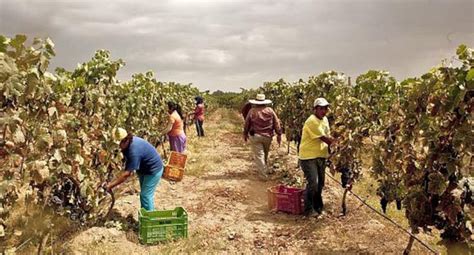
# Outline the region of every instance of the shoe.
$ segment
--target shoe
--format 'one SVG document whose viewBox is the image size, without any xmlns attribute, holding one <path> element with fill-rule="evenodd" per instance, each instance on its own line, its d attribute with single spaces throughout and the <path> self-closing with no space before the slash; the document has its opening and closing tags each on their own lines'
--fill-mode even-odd
<svg viewBox="0 0 474 255">
<path fill-rule="evenodd" d="M 258 176 L 261 181 L 267 181 L 269 177 L 266 173 L 264 173 L 260 172 L 259 174 L 258 172 Z"/>
<path fill-rule="evenodd" d="M 326 216 L 326 212 L 325 211 L 321 211 L 319 214 L 318 212 L 317 219 L 321 219 L 325 217 Z"/>
<path fill-rule="evenodd" d="M 304 218 L 308 218 L 313 216 L 317 213 L 315 211 L 311 209 L 312 210 L 306 211 L 303 213 Z"/>
<path fill-rule="evenodd" d="M 269 175 L 271 175 L 275 173 L 276 172 L 272 169 L 270 168 L 266 170 L 266 174 Z"/>
<path fill-rule="evenodd" d="M 318 208 L 314 209 L 318 214 L 322 214 L 324 211 L 325 210 L 321 207 L 322 208 Z"/>
</svg>

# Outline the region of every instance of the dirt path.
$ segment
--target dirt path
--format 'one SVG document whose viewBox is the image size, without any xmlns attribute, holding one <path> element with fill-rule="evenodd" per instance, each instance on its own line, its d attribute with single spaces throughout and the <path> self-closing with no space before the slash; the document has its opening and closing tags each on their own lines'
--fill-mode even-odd
<svg viewBox="0 0 474 255">
<path fill-rule="evenodd" d="M 267 207 L 267 196 L 266 189 L 277 183 L 281 170 L 276 172 L 272 181 L 260 181 L 253 169 L 248 146 L 243 144 L 240 133 L 241 118 L 234 112 L 219 109 L 205 122 L 206 137 L 201 139 L 194 136 L 194 129 L 189 130 L 189 158 L 186 176 L 182 182 L 174 183 L 162 180 L 156 192 L 156 208 L 161 209 L 182 206 L 189 211 L 189 238 L 154 246 L 139 245 L 136 232 L 127 223 L 137 219 L 139 205 L 137 182 L 131 182 L 124 189 L 125 194 L 117 200 L 113 219 L 122 222 L 123 228 L 115 227 L 97 227 L 84 231 L 65 244 L 67 251 L 79 254 L 86 253 L 126 254 L 187 253 L 274 253 L 278 252 L 291 253 L 372 253 L 381 254 L 392 253 L 401 254 L 409 238 L 395 227 L 364 207 L 350 196 L 348 200 L 349 214 L 344 217 L 339 217 L 342 189 L 328 178 L 323 195 L 326 203 L 327 215 L 320 219 L 270 212 Z M 287 156 L 285 148 L 273 146 L 271 162 L 279 162 L 291 171 L 296 171 L 296 157 L 292 155 Z M 413 248 L 414 254 L 428 254 L 427 250 L 416 243 Z"/>
</svg>

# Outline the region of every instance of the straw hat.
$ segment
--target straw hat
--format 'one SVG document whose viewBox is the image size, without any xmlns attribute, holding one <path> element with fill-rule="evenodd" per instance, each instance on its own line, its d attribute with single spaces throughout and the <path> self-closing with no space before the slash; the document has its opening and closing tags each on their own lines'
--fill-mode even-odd
<svg viewBox="0 0 474 255">
<path fill-rule="evenodd" d="M 252 104 L 259 105 L 271 104 L 272 102 L 271 100 L 265 99 L 265 95 L 263 94 L 257 94 L 255 100 L 250 100 L 248 101 Z"/>
</svg>

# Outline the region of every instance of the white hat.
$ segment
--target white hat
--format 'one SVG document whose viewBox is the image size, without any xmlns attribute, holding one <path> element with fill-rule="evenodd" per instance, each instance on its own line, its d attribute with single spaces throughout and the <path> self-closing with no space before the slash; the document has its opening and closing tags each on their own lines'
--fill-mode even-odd
<svg viewBox="0 0 474 255">
<path fill-rule="evenodd" d="M 122 128 L 118 127 L 119 128 L 114 128 L 112 131 L 112 138 L 116 143 L 121 141 L 122 140 L 127 137 L 128 134 L 126 130 Z"/>
<path fill-rule="evenodd" d="M 321 107 L 327 106 L 329 105 L 328 101 L 324 98 L 318 98 L 316 99 L 315 100 L 313 105 L 314 107 L 319 106 L 323 106 Z"/>
<path fill-rule="evenodd" d="M 250 100 L 248 101 L 252 104 L 260 105 L 271 104 L 272 102 L 271 100 L 265 99 L 265 95 L 263 94 L 257 94 L 255 100 Z"/>
</svg>

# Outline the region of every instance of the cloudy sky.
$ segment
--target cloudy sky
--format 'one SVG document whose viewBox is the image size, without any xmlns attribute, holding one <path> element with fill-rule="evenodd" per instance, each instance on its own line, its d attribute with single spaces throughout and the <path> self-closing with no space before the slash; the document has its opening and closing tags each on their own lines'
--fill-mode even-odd
<svg viewBox="0 0 474 255">
<path fill-rule="evenodd" d="M 150 0 L 0 0 L 0 34 L 11 36 L 19 33 L 31 36 L 50 37 L 55 41 L 57 54 L 52 63 L 53 67 L 60 66 L 71 70 L 79 62 L 86 62 L 97 49 L 109 49 L 113 58 L 121 58 L 127 63 L 118 76 L 123 80 L 128 80 L 133 73 L 153 70 L 159 80 L 192 83 L 201 89 L 236 91 L 241 87 L 250 88 L 259 86 L 265 81 L 274 81 L 280 78 L 292 81 L 329 70 L 337 70 L 354 77 L 370 69 L 386 69 L 399 79 L 420 74 L 440 63 L 442 59 L 451 59 L 459 43 L 465 43 L 474 48 L 474 0 L 274 0 L 167 0 L 154 1 Z"/>
</svg>

